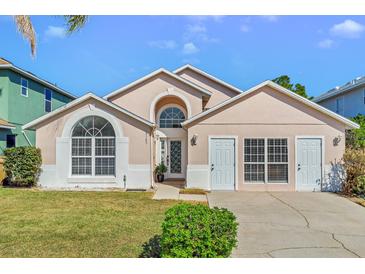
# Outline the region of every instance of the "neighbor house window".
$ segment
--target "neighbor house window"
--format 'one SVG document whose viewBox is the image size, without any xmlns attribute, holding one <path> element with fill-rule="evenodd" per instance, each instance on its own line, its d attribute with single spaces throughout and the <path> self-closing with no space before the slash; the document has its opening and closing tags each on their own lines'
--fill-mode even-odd
<svg viewBox="0 0 365 274">
<path fill-rule="evenodd" d="M 340 111 L 340 100 L 338 97 L 336 100 L 336 113 L 339 113 Z"/>
<path fill-rule="evenodd" d="M 167 108 L 161 112 L 159 119 L 159 124 L 160 128 L 181 128 L 181 123 L 185 121 L 185 116 L 184 114 L 179 108 L 175 107 L 169 107 Z"/>
<path fill-rule="evenodd" d="M 103 176 L 115 176 L 115 134 L 112 125 L 104 118 L 97 116 L 89 116 L 80 120 L 75 126 L 72 133 L 72 151 L 71 156 L 72 166 L 71 171 L 72 175 Z"/>
<path fill-rule="evenodd" d="M 47 88 L 45 88 L 44 91 L 44 106 L 45 112 L 51 112 L 52 110 L 52 90 L 51 90 Z"/>
<path fill-rule="evenodd" d="M 258 183 L 288 183 L 288 140 L 285 138 L 251 138 L 249 139 L 244 139 L 244 178 L 245 182 Z"/>
<path fill-rule="evenodd" d="M 16 135 L 7 135 L 6 138 L 6 146 L 7 148 L 11 148 L 16 146 Z"/>
<path fill-rule="evenodd" d="M 23 78 L 21 78 L 21 95 L 27 97 L 28 97 L 28 80 Z"/>
</svg>

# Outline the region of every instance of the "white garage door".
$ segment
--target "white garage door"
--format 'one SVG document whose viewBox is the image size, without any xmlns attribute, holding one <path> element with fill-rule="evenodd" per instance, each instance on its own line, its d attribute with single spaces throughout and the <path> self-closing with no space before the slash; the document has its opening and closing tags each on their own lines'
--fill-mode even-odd
<svg viewBox="0 0 365 274">
<path fill-rule="evenodd" d="M 321 191 L 322 169 L 322 142 L 321 138 L 297 138 L 297 161 L 296 165 L 297 171 L 297 178 L 296 187 L 298 191 Z"/>
<path fill-rule="evenodd" d="M 234 190 L 235 182 L 235 139 L 231 138 L 215 138 L 210 140 L 210 158 L 211 182 L 211 186 L 212 190 Z"/>
</svg>

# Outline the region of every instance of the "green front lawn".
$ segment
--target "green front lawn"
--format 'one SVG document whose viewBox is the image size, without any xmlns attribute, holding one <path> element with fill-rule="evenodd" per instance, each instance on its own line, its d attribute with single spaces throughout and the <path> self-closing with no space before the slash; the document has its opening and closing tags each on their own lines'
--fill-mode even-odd
<svg viewBox="0 0 365 274">
<path fill-rule="evenodd" d="M 170 201 L 151 201 L 152 193 L 112 192 L 66 192 L 0 188 L 0 257 L 138 257 L 142 251 L 142 245 L 156 234 L 161 233 L 160 228 L 164 215 L 165 210 L 178 202 Z"/>
</svg>

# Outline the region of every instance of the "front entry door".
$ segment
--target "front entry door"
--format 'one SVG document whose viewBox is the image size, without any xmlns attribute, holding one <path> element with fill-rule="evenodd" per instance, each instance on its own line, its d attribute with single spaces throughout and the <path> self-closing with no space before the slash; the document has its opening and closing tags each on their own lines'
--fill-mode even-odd
<svg viewBox="0 0 365 274">
<path fill-rule="evenodd" d="M 235 190 L 235 139 L 231 138 L 215 138 L 210 140 L 210 160 L 211 182 L 211 186 L 212 190 Z"/>
<path fill-rule="evenodd" d="M 322 142 L 321 138 L 298 138 L 297 141 L 297 164 L 296 162 L 297 176 L 296 189 L 299 191 L 321 191 L 322 173 Z"/>
<path fill-rule="evenodd" d="M 167 167 L 167 171 L 165 175 L 166 179 L 172 179 L 185 178 L 184 156 L 184 143 L 182 139 L 175 138 L 173 139 L 165 139 L 161 140 L 161 156 Z"/>
</svg>

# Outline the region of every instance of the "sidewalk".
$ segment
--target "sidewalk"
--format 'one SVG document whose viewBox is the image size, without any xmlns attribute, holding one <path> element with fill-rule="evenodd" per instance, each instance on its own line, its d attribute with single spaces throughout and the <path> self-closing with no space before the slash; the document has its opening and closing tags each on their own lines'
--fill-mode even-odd
<svg viewBox="0 0 365 274">
<path fill-rule="evenodd" d="M 156 183 L 157 190 L 156 191 L 153 197 L 154 200 L 166 200 L 164 199 L 172 200 L 193 201 L 207 202 L 207 199 L 206 195 L 186 194 L 179 194 L 180 188 L 177 187 L 161 183 Z"/>
</svg>

